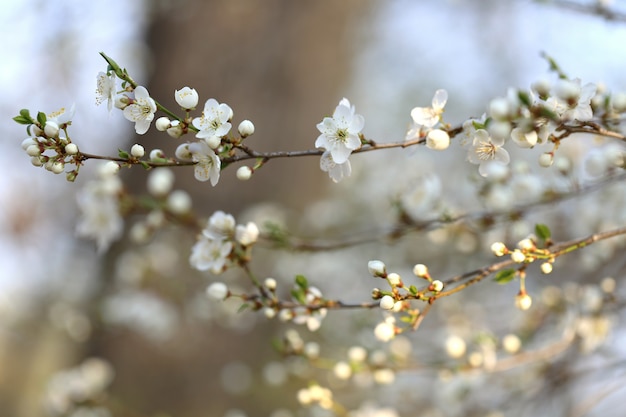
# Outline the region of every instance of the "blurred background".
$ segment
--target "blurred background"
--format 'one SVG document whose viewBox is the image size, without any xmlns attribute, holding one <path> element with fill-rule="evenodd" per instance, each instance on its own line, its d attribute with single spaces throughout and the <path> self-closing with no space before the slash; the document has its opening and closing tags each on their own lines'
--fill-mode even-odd
<svg viewBox="0 0 626 417">
<path fill-rule="evenodd" d="M 331 312 L 319 333 L 311 334 L 299 327 L 266 320 L 255 313 L 237 313 L 238 302 L 214 303 L 203 292 L 215 279 L 246 291 L 247 281 L 236 270 L 219 277 L 193 272 L 186 264 L 195 235 L 167 226 L 142 246 L 124 240 L 99 257 L 92 242 L 75 239 L 76 191 L 94 175 L 96 163 L 87 165 L 74 183 L 32 166 L 19 144 L 28 134 L 11 119 L 23 108 L 47 113 L 77 104 L 70 135 L 85 153 L 112 155 L 137 143 L 172 154 L 179 142 L 153 129 L 139 138 L 121 114 L 95 105 L 96 74 L 107 69 L 98 51 L 111 56 L 166 107 L 176 108 L 173 91 L 187 85 L 199 91 L 201 103 L 211 97 L 232 106 L 235 125 L 247 118 L 257 126 L 249 145 L 259 151 L 311 149 L 318 134 L 316 124 L 347 96 L 366 120 L 365 135 L 379 142 L 403 141 L 414 106 L 428 106 L 436 89 L 445 88 L 450 95 L 444 119 L 454 125 L 483 114 L 490 99 L 549 75 L 542 50 L 554 57 L 568 75 L 618 91 L 626 91 L 626 24 L 547 2 L 515 0 L 380 1 L 184 0 L 53 2 L 30 0 L 3 4 L 0 13 L 4 57 L 0 73 L 3 132 L 0 142 L 5 168 L 0 187 L 0 415 L 15 417 L 80 415 L 67 399 L 82 398 L 80 416 L 107 416 L 103 403 L 113 416 L 273 416 L 333 415 L 319 410 L 300 410 L 294 393 L 315 378 L 331 385 L 356 416 L 366 414 L 368 398 L 405 416 L 618 415 L 625 374 L 620 294 L 607 290 L 613 278 L 619 291 L 626 263 L 618 247 L 604 246 L 557 270 L 549 280 L 528 283 L 540 307 L 527 314 L 514 309 L 515 288 L 487 283 L 440 304 L 418 332 L 406 335 L 390 348 L 378 345 L 371 330 L 382 317 L 378 311 Z M 384 227 L 394 219 L 393 202 L 432 173 L 441 175 L 441 197 L 455 210 L 483 207 L 473 167 L 461 167 L 466 152 L 460 147 L 445 153 L 393 151 L 369 153 L 352 158 L 353 176 L 335 186 L 313 158 L 272 160 L 247 182 L 238 181 L 229 166 L 216 187 L 195 181 L 191 169 L 178 169 L 176 186 L 192 194 L 195 212 L 204 217 L 220 209 L 234 214 L 238 222 L 271 220 L 287 226 L 297 235 L 329 239 Z M 304 273 L 330 298 L 366 302 L 374 285 L 365 268 L 369 259 L 383 259 L 393 269 L 409 276 L 412 265 L 421 261 L 446 278 L 489 262 L 489 238 L 524 235 L 534 220 L 551 224 L 562 241 L 623 222 L 624 187 L 615 183 L 612 189 L 534 212 L 517 225 L 487 234 L 472 225 L 339 251 L 305 254 L 259 248 L 254 267 L 259 277 L 274 276 L 286 295 L 296 273 Z M 368 381 L 344 385 L 295 361 L 283 360 L 272 348 L 271 339 L 281 339 L 286 328 L 298 328 L 305 340 L 322 345 L 321 355 L 339 361 L 354 344 L 414 368 L 397 374 L 391 385 Z M 489 372 L 454 372 L 475 350 L 485 359 L 508 333 L 518 334 L 530 350 L 553 347 L 530 365 Z M 452 333 L 468 341 L 467 355 L 451 363 L 443 347 Z M 134 168 L 122 174 L 129 189 L 145 194 L 146 173 Z M 587 334 L 576 327 L 576 347 L 567 332 L 584 317 Z M 563 151 L 574 162 L 581 161 L 579 144 Z M 88 396 L 83 379 L 100 381 Z M 624 2 L 615 0 L 609 7 L 626 10 Z M 615 304 L 603 303 L 609 293 Z M 599 144 L 580 139 L 588 147 Z"/>
</svg>

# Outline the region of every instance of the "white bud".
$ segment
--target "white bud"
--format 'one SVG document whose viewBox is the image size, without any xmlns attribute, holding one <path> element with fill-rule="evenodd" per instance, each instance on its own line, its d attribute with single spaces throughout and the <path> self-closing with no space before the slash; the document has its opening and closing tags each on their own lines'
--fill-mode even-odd
<svg viewBox="0 0 626 417">
<path fill-rule="evenodd" d="M 566 101 L 576 101 L 579 99 L 581 92 L 581 87 L 577 84 L 573 82 L 568 80 L 560 79 L 555 86 L 554 91 L 556 96 Z"/>
<path fill-rule="evenodd" d="M 490 135 L 494 138 L 502 139 L 510 136 L 512 130 L 511 125 L 508 121 L 501 121 L 495 120 L 487 128 Z"/>
<path fill-rule="evenodd" d="M 526 257 L 519 249 L 515 249 L 511 254 L 511 258 L 514 262 L 519 263 L 521 263 L 525 261 Z"/>
<path fill-rule="evenodd" d="M 549 167 L 553 164 L 554 160 L 554 158 L 553 154 L 549 152 L 544 152 L 546 153 L 541 154 L 539 158 L 539 164 L 540 166 L 545 168 Z"/>
<path fill-rule="evenodd" d="M 52 121 L 46 121 L 46 123 L 44 129 L 44 133 L 49 137 L 56 137 L 58 134 L 59 130 L 59 126 L 56 122 Z"/>
<path fill-rule="evenodd" d="M 120 169 L 120 167 L 116 162 L 112 161 L 107 162 L 101 166 L 98 172 L 101 177 L 106 177 L 114 175 L 118 173 Z"/>
<path fill-rule="evenodd" d="M 175 176 L 172 170 L 168 168 L 159 168 L 151 171 L 148 177 L 147 184 L 147 188 L 150 194 L 157 196 L 163 196 L 167 194 L 171 191 L 175 178 Z"/>
<path fill-rule="evenodd" d="M 386 267 L 384 263 L 382 261 L 378 260 L 372 260 L 368 262 L 368 270 L 370 274 L 376 277 L 382 277 L 386 275 Z"/>
<path fill-rule="evenodd" d="M 214 282 L 207 287 L 206 292 L 209 297 L 216 300 L 222 300 L 227 297 L 229 292 L 228 288 L 225 283 L 219 282 Z"/>
<path fill-rule="evenodd" d="M 431 284 L 434 292 L 439 292 L 443 290 L 444 285 L 442 281 L 438 280 L 434 280 Z"/>
<path fill-rule="evenodd" d="M 268 289 L 272 291 L 274 291 L 275 290 L 277 286 L 277 281 L 273 278 L 269 277 L 264 280 L 264 286 Z"/>
<path fill-rule="evenodd" d="M 162 159 L 166 157 L 165 156 L 164 152 L 160 149 L 154 149 L 150 151 L 149 155 L 149 159 L 152 161 L 154 161 L 158 159 Z"/>
<path fill-rule="evenodd" d="M 66 145 L 64 149 L 66 154 L 71 155 L 75 155 L 78 153 L 78 149 L 77 145 L 73 143 L 70 143 Z"/>
<path fill-rule="evenodd" d="M 466 343 L 461 337 L 454 335 L 450 335 L 446 340 L 445 345 L 446 351 L 449 356 L 453 358 L 460 358 L 465 354 L 466 350 Z"/>
<path fill-rule="evenodd" d="M 212 137 L 205 139 L 209 147 L 214 150 L 218 148 L 220 146 L 221 142 L 221 138 L 216 136 L 212 136 Z"/>
<path fill-rule="evenodd" d="M 350 365 L 343 361 L 339 361 L 341 362 L 337 362 L 333 368 L 333 372 L 336 377 L 341 380 L 346 380 L 350 378 L 352 374 L 352 370 Z"/>
<path fill-rule="evenodd" d="M 416 264 L 413 268 L 413 273 L 418 277 L 424 277 L 428 276 L 428 268 L 423 264 Z"/>
<path fill-rule="evenodd" d="M 362 362 L 366 359 L 367 355 L 367 350 L 361 346 L 354 346 L 350 348 L 349 349 L 347 355 L 349 360 L 352 362 Z"/>
<path fill-rule="evenodd" d="M 252 171 L 250 167 L 246 166 L 242 166 L 237 169 L 236 174 L 237 178 L 242 181 L 245 181 L 250 179 L 252 174 Z"/>
<path fill-rule="evenodd" d="M 518 242 L 517 246 L 522 250 L 531 250 L 535 248 L 535 245 L 531 238 L 525 238 Z"/>
<path fill-rule="evenodd" d="M 175 151 L 175 155 L 178 159 L 186 161 L 186 160 L 190 160 L 192 159 L 192 155 L 189 149 L 189 143 L 185 143 L 178 146 Z"/>
<path fill-rule="evenodd" d="M 491 250 L 494 254 L 494 255 L 499 257 L 503 256 L 506 252 L 507 249 L 503 242 L 496 242 L 491 245 Z"/>
<path fill-rule="evenodd" d="M 541 96 L 548 96 L 550 92 L 551 84 L 550 86 L 550 82 L 547 78 L 543 78 L 538 80 L 531 84 L 531 88 L 535 91 Z"/>
<path fill-rule="evenodd" d="M 31 163 L 33 166 L 40 167 L 43 165 L 43 162 L 40 157 L 35 156 L 31 158 Z"/>
<path fill-rule="evenodd" d="M 166 130 L 169 136 L 175 139 L 177 139 L 181 137 L 183 133 L 183 130 L 178 120 L 174 120 L 173 122 L 172 120 L 170 127 Z"/>
<path fill-rule="evenodd" d="M 375 327 L 374 332 L 375 337 L 382 342 L 386 342 L 391 340 L 395 335 L 395 325 L 391 322 L 385 321 L 380 323 Z"/>
<path fill-rule="evenodd" d="M 252 122 L 248 120 L 245 120 L 240 123 L 238 127 L 238 131 L 241 137 L 245 138 L 253 134 L 255 130 L 255 126 Z"/>
<path fill-rule="evenodd" d="M 385 310 L 389 310 L 393 309 L 395 302 L 395 301 L 392 296 L 386 295 L 380 299 L 380 300 L 379 304 L 380 308 Z"/>
<path fill-rule="evenodd" d="M 276 316 L 276 312 L 273 308 L 267 307 L 263 309 L 263 314 L 264 314 L 266 318 L 271 319 L 275 317 Z"/>
<path fill-rule="evenodd" d="M 171 122 L 169 118 L 165 116 L 161 117 L 159 117 L 155 122 L 155 126 L 158 131 L 166 131 L 171 126 Z"/>
<path fill-rule="evenodd" d="M 553 267 L 552 263 L 548 262 L 543 262 L 540 267 L 542 272 L 542 273 L 547 274 L 551 273 L 553 269 Z"/>
<path fill-rule="evenodd" d="M 59 174 L 63 172 L 64 170 L 64 163 L 61 161 L 55 161 L 51 166 L 50 171 L 54 173 L 55 174 Z"/>
<path fill-rule="evenodd" d="M 145 150 L 143 146 L 138 144 L 134 144 L 131 148 L 130 152 L 133 157 L 135 157 L 140 158 L 144 156 L 145 152 Z"/>
<path fill-rule="evenodd" d="M 235 240 L 243 246 L 249 246 L 253 244 L 257 241 L 259 234 L 259 230 L 257 226 L 254 222 L 249 222 L 245 225 L 237 225 L 235 229 Z"/>
<path fill-rule="evenodd" d="M 33 144 L 29 146 L 28 146 L 26 150 L 26 152 L 29 156 L 33 157 L 37 157 L 41 155 L 41 151 L 38 145 Z"/>
<path fill-rule="evenodd" d="M 395 273 L 391 273 L 387 275 L 387 279 L 389 283 L 392 287 L 395 287 L 401 284 L 401 278 L 399 274 Z"/>
<path fill-rule="evenodd" d="M 511 354 L 517 353 L 520 350 L 521 346 L 521 342 L 520 338 L 516 335 L 512 334 L 508 334 L 503 338 L 502 343 L 503 349 L 507 352 Z"/>
<path fill-rule="evenodd" d="M 178 104 L 184 109 L 189 110 L 195 108 L 198 102 L 199 97 L 196 90 L 186 86 L 181 89 L 175 91 L 175 99 Z"/>
<path fill-rule="evenodd" d="M 429 132 L 427 136 L 426 142 L 426 146 L 431 149 L 436 150 L 444 150 L 448 148 L 450 144 L 450 138 L 447 132 L 440 129 L 434 129 Z"/>
<path fill-rule="evenodd" d="M 31 145 L 37 145 L 38 142 L 34 139 L 30 137 L 25 139 L 24 139 L 21 144 L 22 149 L 26 151 Z"/>
<path fill-rule="evenodd" d="M 524 311 L 528 310 L 531 307 L 532 303 L 532 299 L 527 293 L 517 294 L 515 301 L 516 307 Z"/>
<path fill-rule="evenodd" d="M 510 108 L 508 100 L 505 98 L 496 98 L 491 101 L 489 105 L 490 115 L 495 119 L 504 119 L 508 117 Z"/>
<path fill-rule="evenodd" d="M 189 212 L 192 206 L 192 200 L 190 196 L 186 191 L 182 190 L 176 190 L 171 193 L 168 196 L 166 204 L 168 209 L 173 213 L 178 214 L 184 214 Z"/>
</svg>

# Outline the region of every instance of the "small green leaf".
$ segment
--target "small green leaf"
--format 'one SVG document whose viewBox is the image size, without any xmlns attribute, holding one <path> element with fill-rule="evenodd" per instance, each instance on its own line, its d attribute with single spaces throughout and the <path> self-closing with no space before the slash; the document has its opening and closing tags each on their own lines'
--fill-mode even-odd
<svg viewBox="0 0 626 417">
<path fill-rule="evenodd" d="M 249 308 L 250 308 L 250 305 L 248 303 L 244 303 L 239 307 L 237 312 L 239 313 L 243 312 Z"/>
<path fill-rule="evenodd" d="M 118 156 L 121 158 L 127 159 L 131 156 L 126 151 L 119 149 L 118 150 Z"/>
<path fill-rule="evenodd" d="M 150 165 L 145 161 L 140 161 L 140 163 L 144 169 L 148 170 L 151 169 Z"/>
<path fill-rule="evenodd" d="M 411 285 L 409 288 L 409 292 L 413 295 L 416 295 L 418 292 L 418 290 L 415 285 Z"/>
<path fill-rule="evenodd" d="M 306 304 L 306 294 L 304 290 L 300 289 L 294 289 L 290 291 L 292 296 L 298 303 L 302 304 Z"/>
<path fill-rule="evenodd" d="M 26 118 L 21 115 L 13 118 L 13 120 L 19 124 L 25 125 L 29 125 L 33 124 L 33 120 L 30 117 Z"/>
<path fill-rule="evenodd" d="M 551 232 L 549 228 L 549 227 L 544 224 L 536 224 L 535 227 L 535 233 L 537 237 L 544 241 L 545 241 L 551 238 Z"/>
<path fill-rule="evenodd" d="M 45 126 L 47 119 L 46 114 L 42 112 L 38 112 L 37 116 L 37 120 L 42 128 Z"/>
<path fill-rule="evenodd" d="M 301 275 L 297 275 L 295 278 L 295 282 L 298 286 L 304 290 L 306 290 L 308 287 L 308 282 L 305 276 Z"/>
<path fill-rule="evenodd" d="M 516 277 L 517 273 L 518 272 L 514 269 L 506 269 L 498 272 L 495 277 L 494 281 L 500 284 L 505 284 L 511 281 Z"/>
<path fill-rule="evenodd" d="M 528 93 L 524 91 L 520 90 L 518 92 L 518 97 L 521 102 L 527 107 L 531 107 L 532 105 L 532 101 Z"/>
</svg>

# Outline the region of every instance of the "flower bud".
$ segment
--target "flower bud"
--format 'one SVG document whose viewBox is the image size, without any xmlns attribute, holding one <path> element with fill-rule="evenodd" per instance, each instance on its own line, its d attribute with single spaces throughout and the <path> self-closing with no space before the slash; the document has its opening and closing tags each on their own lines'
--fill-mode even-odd
<svg viewBox="0 0 626 417">
<path fill-rule="evenodd" d="M 214 282 L 207 287 L 206 292 L 209 297 L 216 300 L 223 300 L 228 296 L 229 292 L 228 288 L 225 283 L 219 282 Z"/>
<path fill-rule="evenodd" d="M 542 272 L 542 273 L 547 274 L 551 273 L 553 269 L 553 265 L 549 262 L 543 262 L 540 267 Z"/>
<path fill-rule="evenodd" d="M 435 292 L 439 292 L 443 290 L 444 285 L 442 281 L 438 280 L 434 280 L 431 285 L 433 291 Z"/>
<path fill-rule="evenodd" d="M 46 121 L 45 127 L 44 128 L 44 132 L 48 137 L 52 137 L 52 138 L 57 136 L 59 131 L 59 126 L 56 122 L 52 121 Z"/>
<path fill-rule="evenodd" d="M 511 254 L 511 258 L 514 262 L 519 263 L 521 263 L 525 261 L 526 257 L 519 249 L 515 249 Z"/>
<path fill-rule="evenodd" d="M 494 254 L 496 256 L 500 257 L 506 254 L 507 249 L 503 242 L 496 242 L 491 245 L 491 250 Z"/>
<path fill-rule="evenodd" d="M 167 132 L 169 136 L 175 139 L 177 139 L 181 137 L 183 133 L 183 130 L 178 120 L 173 120 L 175 121 L 172 121 L 169 128 L 167 128 Z"/>
<path fill-rule="evenodd" d="M 269 277 L 264 280 L 264 286 L 268 289 L 272 291 L 273 291 L 276 289 L 277 285 L 277 281 L 273 278 L 272 278 Z"/>
<path fill-rule="evenodd" d="M 59 161 L 55 161 L 51 166 L 51 167 L 50 171 L 54 173 L 55 174 L 59 174 L 63 172 L 64 170 L 64 165 L 63 161 L 57 160 Z"/>
<path fill-rule="evenodd" d="M 237 178 L 242 181 L 245 181 L 250 179 L 252 174 L 252 171 L 250 167 L 246 166 L 242 166 L 237 169 L 236 174 Z"/>
<path fill-rule="evenodd" d="M 131 148 L 130 152 L 133 157 L 140 158 L 144 156 L 145 152 L 145 151 L 144 147 L 138 144 L 134 144 Z"/>
<path fill-rule="evenodd" d="M 379 304 L 380 308 L 385 310 L 389 310 L 393 309 L 395 302 L 395 301 L 392 296 L 386 295 L 380 299 L 380 300 Z"/>
<path fill-rule="evenodd" d="M 524 311 L 528 310 L 531 307 L 532 303 L 532 299 L 528 294 L 524 292 L 520 292 L 516 297 L 515 302 L 517 308 Z"/>
<path fill-rule="evenodd" d="M 245 138 L 253 134 L 255 130 L 255 126 L 252 122 L 248 120 L 245 120 L 240 123 L 238 127 L 238 131 L 241 137 Z"/>
<path fill-rule="evenodd" d="M 29 156 L 33 157 L 37 157 L 41 155 L 41 151 L 38 145 L 34 144 L 27 146 L 26 152 Z"/>
<path fill-rule="evenodd" d="M 189 149 L 189 143 L 185 143 L 178 146 L 175 151 L 175 155 L 178 159 L 182 160 L 187 161 L 192 159 L 192 155 Z"/>
<path fill-rule="evenodd" d="M 450 144 L 450 138 L 447 132 L 440 129 L 434 129 L 429 132 L 426 139 L 426 146 L 431 149 L 436 150 L 444 150 L 448 148 Z"/>
<path fill-rule="evenodd" d="M 155 122 L 155 126 L 158 131 L 166 131 L 171 126 L 171 122 L 169 118 L 164 116 L 163 117 L 159 117 Z"/>
<path fill-rule="evenodd" d="M 391 273 L 387 275 L 387 279 L 389 283 L 392 287 L 400 286 L 402 283 L 400 275 L 396 273 Z"/>
<path fill-rule="evenodd" d="M 546 168 L 551 166 L 554 161 L 554 157 L 552 152 L 546 152 L 539 156 L 539 165 L 542 167 Z"/>
<path fill-rule="evenodd" d="M 413 268 L 413 273 L 418 277 L 423 278 L 428 276 L 428 268 L 423 264 L 416 264 Z"/>
<path fill-rule="evenodd" d="M 157 196 L 162 196 L 166 195 L 171 191 L 175 178 L 174 174 L 171 169 L 165 168 L 159 168 L 151 171 L 148 177 L 147 184 L 147 188 L 150 194 Z"/>
<path fill-rule="evenodd" d="M 154 149 L 150 151 L 149 155 L 149 159 L 152 161 L 154 161 L 159 159 L 163 159 L 166 157 L 165 156 L 164 152 L 160 149 Z"/>
<path fill-rule="evenodd" d="M 69 155 L 75 155 L 78 153 L 78 149 L 77 145 L 73 143 L 70 143 L 65 146 L 65 153 Z"/>
<path fill-rule="evenodd" d="M 192 206 L 192 200 L 190 196 L 186 191 L 182 190 L 176 190 L 171 193 L 168 196 L 166 204 L 168 209 L 173 213 L 178 214 L 184 214 L 189 212 Z"/>
<path fill-rule="evenodd" d="M 212 137 L 205 139 L 209 147 L 214 150 L 218 148 L 220 146 L 221 142 L 221 138 L 216 136 L 212 136 Z"/>
<path fill-rule="evenodd" d="M 368 269 L 369 273 L 376 277 L 385 277 L 386 275 L 386 267 L 384 263 L 382 261 L 378 260 L 372 260 L 368 262 Z"/>
</svg>

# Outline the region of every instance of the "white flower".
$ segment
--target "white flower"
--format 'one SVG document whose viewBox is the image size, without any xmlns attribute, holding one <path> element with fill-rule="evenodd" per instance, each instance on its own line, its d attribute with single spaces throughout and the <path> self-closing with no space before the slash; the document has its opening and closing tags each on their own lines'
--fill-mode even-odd
<svg viewBox="0 0 626 417">
<path fill-rule="evenodd" d="M 487 177 L 486 165 L 494 161 L 507 165 L 511 161 L 508 152 L 502 148 L 505 139 L 491 138 L 486 130 L 482 129 L 479 129 L 475 132 L 472 146 L 469 150 L 467 159 L 474 164 L 479 164 L 479 172 L 483 177 Z"/>
<path fill-rule="evenodd" d="M 107 102 L 107 108 L 110 114 L 112 109 L 115 93 L 116 95 L 116 78 L 114 73 L 108 75 L 103 72 L 99 72 L 97 78 L 96 101 L 96 105 L 100 105 L 105 99 Z"/>
<path fill-rule="evenodd" d="M 235 220 L 233 216 L 220 210 L 213 213 L 209 219 L 207 227 L 203 231 L 203 235 L 212 240 L 222 240 L 231 236 L 232 236 L 235 231 Z"/>
<path fill-rule="evenodd" d="M 183 109 L 188 110 L 194 109 L 196 107 L 199 98 L 196 90 L 186 86 L 179 90 L 175 90 L 175 100 Z"/>
<path fill-rule="evenodd" d="M 432 101 L 432 107 L 425 108 L 421 107 L 415 107 L 411 112 L 411 116 L 415 125 L 430 128 L 434 127 L 439 122 L 448 98 L 447 90 L 440 89 L 436 91 Z"/>
<path fill-rule="evenodd" d="M 188 148 L 192 156 L 192 160 L 196 163 L 194 170 L 194 174 L 196 179 L 203 182 L 209 180 L 214 187 L 219 181 L 221 165 L 221 161 L 214 151 L 210 148 L 206 142 L 200 141 L 189 145 Z"/>
<path fill-rule="evenodd" d="M 595 84 L 591 83 L 581 86 L 581 80 L 577 78 L 573 80 L 560 80 L 555 87 L 554 92 L 557 97 L 556 100 L 548 100 L 548 103 L 552 105 L 557 113 L 563 118 L 567 120 L 572 120 L 587 121 L 593 119 L 593 112 L 590 104 L 592 99 L 596 92 L 597 88 Z"/>
<path fill-rule="evenodd" d="M 78 236 L 95 239 L 99 253 L 106 251 L 112 242 L 120 238 L 123 232 L 124 222 L 119 212 L 119 203 L 117 197 L 117 191 L 121 189 L 121 182 L 117 176 L 103 176 L 100 181 L 91 181 L 78 193 L 77 198 L 79 208 L 81 212 L 81 217 L 77 225 L 76 231 Z"/>
<path fill-rule="evenodd" d="M 343 163 L 337 164 L 333 159 L 330 151 L 326 150 L 322 155 L 320 161 L 320 166 L 321 170 L 328 173 L 333 182 L 337 183 L 342 180 L 342 179 L 351 175 L 351 165 L 349 160 L 347 160 Z"/>
<path fill-rule="evenodd" d="M 123 112 L 126 119 L 135 123 L 135 129 L 137 134 L 145 134 L 149 128 L 150 124 L 154 118 L 154 115 L 157 110 L 155 101 L 150 97 L 146 88 L 142 86 L 138 86 L 134 92 L 135 98 L 131 104 L 124 108 Z"/>
<path fill-rule="evenodd" d="M 206 139 L 210 138 L 214 136 L 221 138 L 228 134 L 231 128 L 231 124 L 229 122 L 233 115 L 232 109 L 226 104 L 221 104 L 212 98 L 205 102 L 205 105 L 201 117 L 193 119 L 192 123 L 199 131 L 196 135 L 196 137 Z"/>
<path fill-rule="evenodd" d="M 204 236 L 201 236 L 193 247 L 190 259 L 191 266 L 202 271 L 210 270 L 211 273 L 216 274 L 221 273 L 225 265 L 228 256 L 232 249 L 232 242 L 226 241 L 209 239 Z"/>
<path fill-rule="evenodd" d="M 60 130 L 65 127 L 70 124 L 75 112 L 75 104 L 73 104 L 69 110 L 62 108 L 55 112 L 48 114 L 46 118 L 47 122 L 57 123 L 56 124 Z"/>
<path fill-rule="evenodd" d="M 335 164 L 342 164 L 346 162 L 353 150 L 360 148 L 361 144 L 359 134 L 364 126 L 364 119 L 361 115 L 355 114 L 355 107 L 351 105 L 348 99 L 343 98 L 335 110 L 332 117 L 325 117 L 322 122 L 316 126 L 321 133 L 315 142 L 315 146 L 329 151 Z"/>
</svg>

